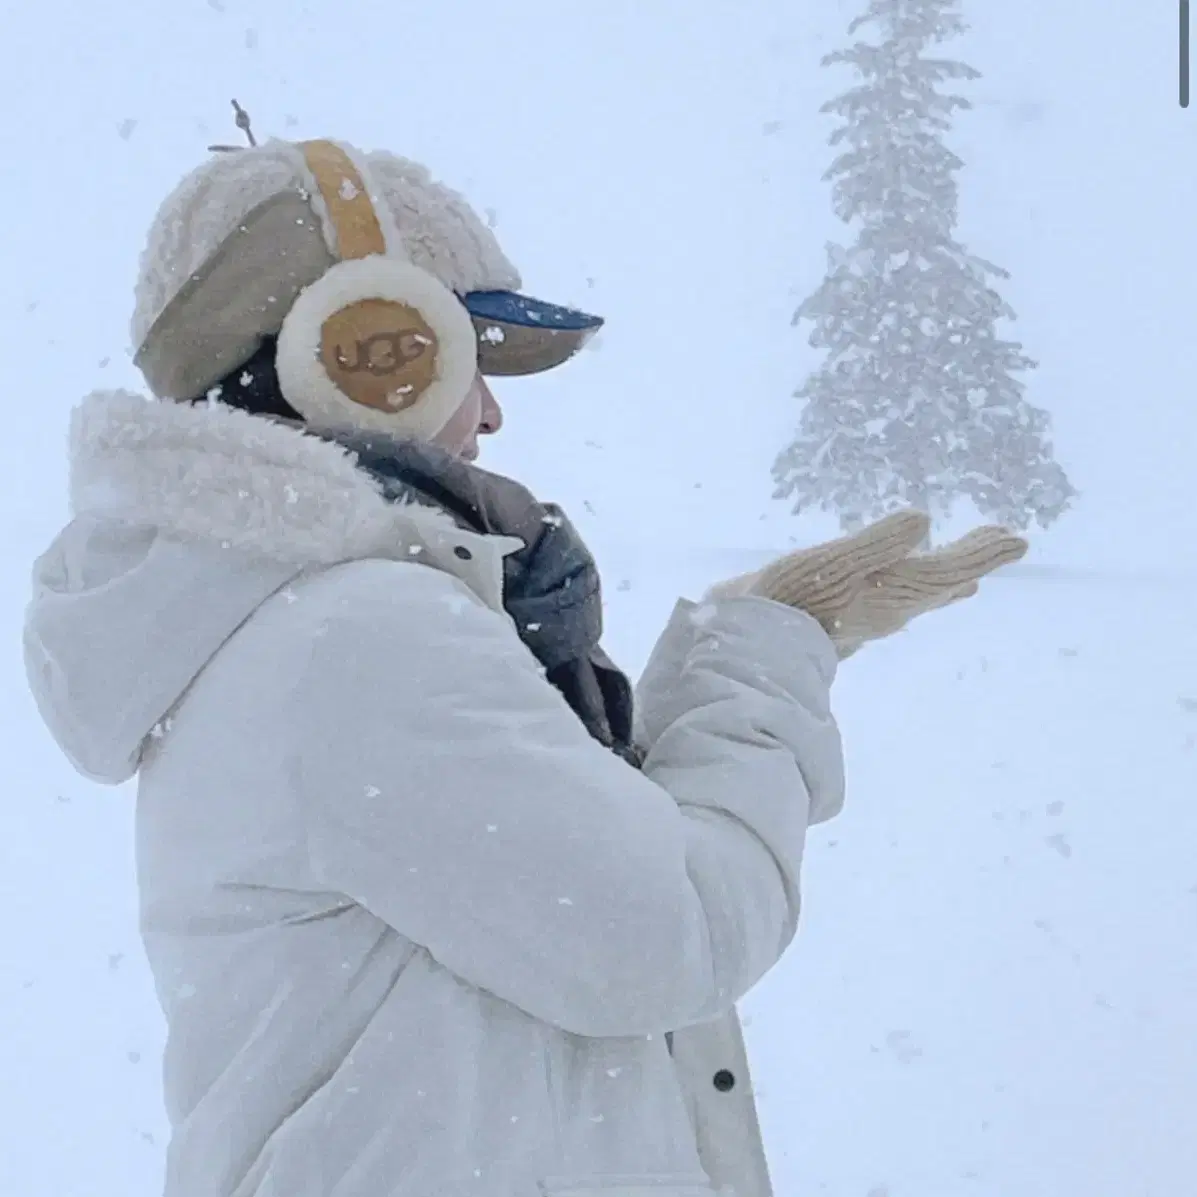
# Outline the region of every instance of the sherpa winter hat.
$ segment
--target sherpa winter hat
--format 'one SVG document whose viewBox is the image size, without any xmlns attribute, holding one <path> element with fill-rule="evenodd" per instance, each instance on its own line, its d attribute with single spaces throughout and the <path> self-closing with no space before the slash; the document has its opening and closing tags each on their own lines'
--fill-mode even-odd
<svg viewBox="0 0 1197 1197">
<path fill-rule="evenodd" d="M 457 408 L 477 369 L 496 375 L 530 374 L 551 368 L 570 358 L 603 323 L 600 318 L 517 294 L 521 279 L 490 230 L 461 195 L 434 181 L 423 167 L 388 152 L 363 153 L 342 142 L 271 142 L 216 155 L 186 177 L 158 209 L 142 255 L 131 331 L 136 363 L 158 398 L 194 399 L 252 357 L 269 337 L 279 337 L 277 368 L 284 395 L 305 418 L 422 436 L 435 435 Z M 418 356 L 425 345 L 436 350 L 409 398 L 379 391 L 380 362 Z M 320 367 L 321 339 L 353 308 L 355 339 L 337 346 Z M 370 305 L 409 312 L 408 330 L 383 329 Z M 346 397 L 344 383 L 356 369 L 365 391 Z"/>
</svg>

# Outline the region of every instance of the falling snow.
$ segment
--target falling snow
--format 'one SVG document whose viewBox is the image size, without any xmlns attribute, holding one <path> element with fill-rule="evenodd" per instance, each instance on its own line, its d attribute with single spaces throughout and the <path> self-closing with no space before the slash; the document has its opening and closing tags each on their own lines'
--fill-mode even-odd
<svg viewBox="0 0 1197 1197">
<path fill-rule="evenodd" d="M 1045 837 L 1045 842 L 1062 857 L 1066 859 L 1071 858 L 1072 854 L 1072 850 L 1067 837 L 1063 834 L 1058 833 Z"/>
<path fill-rule="evenodd" d="M 1197 817 L 1197 649 L 1188 599 L 1197 510 L 1184 491 L 1197 429 L 1188 403 L 1186 205 L 1197 184 L 1183 117 L 1168 97 L 1159 36 L 1129 8 L 1080 23 L 1034 0 L 965 7 L 976 24 L 964 53 L 986 69 L 953 133 L 968 240 L 1013 270 L 1007 292 L 1041 366 L 1029 394 L 1056 417 L 1056 454 L 1083 490 L 1075 509 L 1033 547 L 1034 566 L 842 664 L 834 698 L 848 748 L 848 804 L 833 828 L 815 827 L 806 843 L 804 926 L 789 957 L 748 996 L 749 1048 L 777 1192 L 842 1197 L 1185 1194 L 1193 1168 L 1184 1112 L 1197 1105 L 1197 1072 L 1192 1067 Z M 9 270 L 19 336 L 9 391 L 37 402 L 8 441 L 10 609 L 26 601 L 29 563 L 62 507 L 63 437 L 70 402 L 90 385 L 141 385 L 123 346 L 131 277 L 146 215 L 170 176 L 214 140 L 231 140 L 224 89 L 242 88 L 264 136 L 331 133 L 327 94 L 303 86 L 295 63 L 329 61 L 339 118 L 404 154 L 431 145 L 449 183 L 479 153 L 530 285 L 582 290 L 612 319 L 603 352 L 540 380 L 500 380 L 509 424 L 490 462 L 586 515 L 608 585 L 607 645 L 635 673 L 676 601 L 828 531 L 818 520 L 788 520 L 768 500 L 768 458 L 809 353 L 783 307 L 818 284 L 828 223 L 822 103 L 839 85 L 812 68 L 867 0 L 810 8 L 792 29 L 745 24 L 729 39 L 723 13 L 694 5 L 685 31 L 646 8 L 618 63 L 591 47 L 609 31 L 563 15 L 561 47 L 545 54 L 543 19 L 517 5 L 504 11 L 504 71 L 489 70 L 494 30 L 435 11 L 420 26 L 455 47 L 463 114 L 438 131 L 395 124 L 395 104 L 436 84 L 432 61 L 396 84 L 384 71 L 345 73 L 337 54 L 371 54 L 370 37 L 339 50 L 305 6 L 277 22 L 230 0 L 210 0 L 134 28 L 118 13 L 54 24 L 20 5 L 6 28 L 20 98 L 8 130 L 25 172 L 57 189 L 57 200 L 16 210 Z M 9 1190 L 27 1197 L 93 1192 L 99 1175 L 124 1193 L 158 1193 L 168 1134 L 161 1106 L 160 1021 L 138 936 L 132 853 L 135 785 L 107 794 L 70 774 L 38 722 L 10 661 L 7 760 L 16 783 L 6 944 L 9 983 L 0 987 L 9 1075 L 18 1079 L 0 1149 Z M 496 139 L 521 136 L 531 77 L 535 94 L 602 98 L 603 137 L 568 139 L 551 120 L 537 136 L 554 141 L 549 191 L 524 152 L 494 153 Z M 61 245 L 65 161 L 105 193 L 69 246 L 75 288 L 48 269 L 37 247 Z M 711 254 L 711 206 L 692 182 L 696 145 L 716 151 L 719 229 L 741 232 Z M 717 306 L 720 336 L 694 336 L 694 302 Z M 197 58 L 157 99 L 150 93 L 181 48 Z M 747 89 L 694 87 L 693 78 L 740 78 L 745 63 L 761 69 Z M 196 986 L 166 984 L 164 1002 L 194 1002 Z M 346 0 L 345 28 L 367 28 L 365 8 Z M 601 292 L 585 273 L 606 262 Z M 1095 80 L 1093 62 L 1120 64 Z"/>
</svg>

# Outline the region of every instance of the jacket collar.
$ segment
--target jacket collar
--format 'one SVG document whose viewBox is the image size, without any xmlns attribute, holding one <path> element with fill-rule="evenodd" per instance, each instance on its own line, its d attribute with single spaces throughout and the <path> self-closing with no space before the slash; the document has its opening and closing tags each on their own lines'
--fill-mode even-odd
<svg viewBox="0 0 1197 1197">
<path fill-rule="evenodd" d="M 370 557 L 417 560 L 457 575 L 491 607 L 502 609 L 503 557 L 523 547 L 518 538 L 482 535 L 460 528 L 450 516 L 432 507 L 389 501 L 377 479 L 359 467 L 355 452 L 289 424 L 254 416 L 216 402 L 186 404 L 155 400 L 127 391 L 93 392 L 73 411 L 70 434 L 70 500 L 73 514 L 98 513 L 153 526 L 172 537 L 204 541 L 308 569 Z"/>
</svg>

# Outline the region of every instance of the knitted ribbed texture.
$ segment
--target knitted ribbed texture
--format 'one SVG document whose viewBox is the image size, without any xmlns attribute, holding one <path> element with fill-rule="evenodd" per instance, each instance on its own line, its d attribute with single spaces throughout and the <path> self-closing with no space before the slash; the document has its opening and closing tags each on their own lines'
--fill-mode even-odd
<svg viewBox="0 0 1197 1197">
<path fill-rule="evenodd" d="M 758 595 L 805 611 L 817 619 L 831 637 L 841 658 L 852 655 L 863 643 L 893 634 L 919 615 L 976 593 L 980 579 L 1000 567 L 1023 558 L 1028 542 L 1001 528 L 989 526 L 976 529 L 957 541 L 927 554 L 914 552 L 930 530 L 927 516 L 909 511 L 891 515 L 853 535 L 815 547 L 785 555 L 760 571 L 713 587 L 711 597 Z"/>
</svg>

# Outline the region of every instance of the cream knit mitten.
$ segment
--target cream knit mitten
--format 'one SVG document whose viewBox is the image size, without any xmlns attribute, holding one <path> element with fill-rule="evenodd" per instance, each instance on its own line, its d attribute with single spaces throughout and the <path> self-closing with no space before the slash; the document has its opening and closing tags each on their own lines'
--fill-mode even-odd
<svg viewBox="0 0 1197 1197">
<path fill-rule="evenodd" d="M 818 620 L 831 637 L 842 660 L 856 651 L 864 642 L 890 636 L 919 615 L 975 594 L 980 579 L 999 567 L 1023 558 L 1028 542 L 1002 528 L 991 526 L 978 528 L 952 543 L 924 555 L 914 552 L 929 531 L 930 521 L 923 513 L 908 511 L 890 515 L 850 536 L 785 555 L 759 571 L 712 587 L 708 598 L 756 595 L 804 610 Z"/>
</svg>

